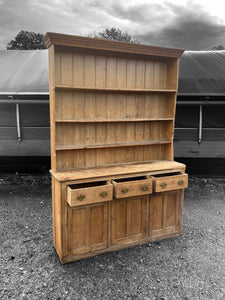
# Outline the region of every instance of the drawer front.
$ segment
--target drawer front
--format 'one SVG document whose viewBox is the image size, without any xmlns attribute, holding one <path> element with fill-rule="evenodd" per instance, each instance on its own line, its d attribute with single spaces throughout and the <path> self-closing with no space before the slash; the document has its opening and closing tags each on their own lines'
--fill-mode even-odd
<svg viewBox="0 0 225 300">
<path fill-rule="evenodd" d="M 115 198 L 118 199 L 122 198 L 135 196 L 138 195 L 151 194 L 153 189 L 153 182 L 152 178 L 148 178 L 150 179 L 145 179 L 136 181 L 118 182 L 112 181 L 113 183 L 113 193 Z"/>
<path fill-rule="evenodd" d="M 71 207 L 97 203 L 102 202 L 108 201 L 112 200 L 113 196 L 113 187 L 111 183 L 107 183 L 106 185 L 83 188 L 78 189 L 74 189 L 69 186 L 67 188 L 67 201 L 68 203 Z"/>
<path fill-rule="evenodd" d="M 187 188 L 188 186 L 188 175 L 186 174 L 181 174 L 173 176 L 157 177 L 154 178 L 154 192 L 161 192 L 179 189 Z"/>
</svg>

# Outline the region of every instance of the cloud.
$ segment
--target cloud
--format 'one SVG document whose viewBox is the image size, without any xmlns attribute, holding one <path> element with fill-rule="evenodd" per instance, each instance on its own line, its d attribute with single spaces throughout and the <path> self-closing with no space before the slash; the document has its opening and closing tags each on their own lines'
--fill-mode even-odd
<svg viewBox="0 0 225 300">
<path fill-rule="evenodd" d="M 220 44 L 225 44 L 225 28 L 224 24 L 221 24 L 217 18 L 212 16 L 199 5 L 193 5 L 190 7 L 184 7 L 172 4 L 167 7 L 172 11 L 173 17 L 168 25 L 157 30 L 151 28 L 147 31 L 142 34 L 137 35 L 137 38 L 146 43 L 156 45 L 182 48 L 188 50 L 205 50 L 210 49 L 214 46 Z"/>
<path fill-rule="evenodd" d="M 196 21 L 191 20 L 187 21 L 183 21 L 174 25 L 169 26 L 159 31 L 151 31 L 146 33 L 142 35 L 137 35 L 138 39 L 148 44 L 163 46 L 172 47 L 182 48 L 188 50 L 207 50 L 211 49 L 215 45 L 221 44 L 225 45 L 225 26 L 220 25 L 203 21 Z"/>
<path fill-rule="evenodd" d="M 165 23 L 163 24 L 166 24 L 168 19 L 170 19 L 169 15 L 168 14 L 167 5 L 161 2 L 157 3 L 145 3 L 126 5 L 122 4 L 118 2 L 112 2 L 114 3 L 110 6 L 112 15 L 116 16 L 121 19 L 125 19 L 130 21 L 130 24 L 134 22 L 138 24 L 143 24 L 147 26 L 151 26 L 151 24 L 154 24 L 154 28 L 158 24 L 162 23 L 158 21 L 162 18 L 163 18 Z M 167 18 L 164 17 L 167 16 Z"/>
<path fill-rule="evenodd" d="M 156 4 L 151 5 L 147 4 L 137 4 L 124 1 L 108 0 L 110 1 L 94 0 L 84 0 L 80 1 L 66 0 L 17 0 L 1 0 L 0 5 L 0 45 L 5 45 L 21 30 L 33 31 L 43 33 L 47 31 L 51 31 L 71 34 L 86 35 L 95 31 L 100 31 L 105 28 L 116 27 L 126 31 L 133 35 L 134 34 L 143 31 L 143 27 L 145 28 L 149 21 L 149 16 L 151 13 L 153 22 L 156 25 L 160 9 L 160 5 Z"/>
<path fill-rule="evenodd" d="M 33 31 L 42 33 L 41 29 L 43 24 L 45 24 L 48 22 L 47 15 L 48 11 L 45 7 L 41 13 L 40 6 L 37 6 L 36 3 L 38 1 L 20 0 L 1 0 L 0 5 L 0 45 L 5 46 L 10 40 L 14 38 L 19 31 L 24 30 Z"/>
<path fill-rule="evenodd" d="M 176 4 L 170 0 L 162 1 L 153 0 L 149 1 L 139 0 L 126 0 L 122 1 L 116 0 L 84 0 L 80 1 L 68 0 L 0 0 L 0 48 L 5 47 L 8 42 L 15 37 L 20 30 L 25 30 L 43 33 L 49 31 L 79 35 L 87 35 L 90 33 L 101 31 L 105 28 L 115 27 L 127 32 L 143 42 L 148 44 L 182 48 L 189 49 L 208 49 L 218 44 L 225 44 L 225 29 L 223 24 L 214 16 L 202 6 L 198 5 L 190 0 L 184 0 L 180 1 Z"/>
<path fill-rule="evenodd" d="M 119 28 L 127 31 L 142 42 L 144 43 L 169 47 L 175 47 L 190 50 L 201 50 L 209 49 L 218 44 L 225 44 L 225 27 L 216 16 L 211 15 L 211 12 L 207 10 L 204 6 L 197 4 L 192 1 L 183 1 L 182 4 L 175 4 L 174 2 L 164 1 L 139 3 L 129 2 L 108 1 L 101 8 L 107 18 L 109 26 L 107 27 L 114 26 L 111 21 L 116 19 Z M 93 3 L 93 7 L 98 7 L 101 1 L 95 0 Z M 102 21 L 104 29 L 106 23 Z"/>
<path fill-rule="evenodd" d="M 19 31 L 24 30 L 38 32 L 43 34 L 48 31 L 67 33 L 72 34 L 81 34 L 82 32 L 91 28 L 92 24 L 88 22 L 89 13 L 87 9 L 85 13 L 85 6 L 81 0 L 77 7 L 79 8 L 73 11 L 70 8 L 70 1 L 54 0 L 13 0 L 1 0 L 0 5 L 0 47 L 4 47 L 10 40 L 14 38 Z M 96 14 L 95 16 L 97 21 Z"/>
</svg>

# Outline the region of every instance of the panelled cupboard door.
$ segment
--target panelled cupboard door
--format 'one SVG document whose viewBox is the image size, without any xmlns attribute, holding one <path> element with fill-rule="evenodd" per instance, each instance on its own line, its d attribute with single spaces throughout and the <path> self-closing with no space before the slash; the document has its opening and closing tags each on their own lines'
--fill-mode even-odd
<svg viewBox="0 0 225 300">
<path fill-rule="evenodd" d="M 107 227 L 108 207 L 108 203 L 99 203 L 94 205 L 88 206 L 83 206 L 75 208 L 68 208 L 68 251 L 70 255 L 77 254 L 82 254 L 98 250 L 107 248 Z"/>
<path fill-rule="evenodd" d="M 159 237 L 168 234 L 182 231 L 182 216 L 183 194 L 183 190 L 178 190 L 174 191 L 153 194 L 149 196 L 150 202 L 149 207 L 150 211 L 149 230 L 150 237 Z"/>
<path fill-rule="evenodd" d="M 147 223 L 146 224 L 147 217 L 146 212 L 147 214 L 147 196 L 138 196 L 136 197 L 119 199 L 115 199 L 111 202 L 112 204 L 112 211 L 111 209 L 112 217 L 112 246 L 132 243 L 144 239 L 146 235 L 146 231 Z"/>
</svg>

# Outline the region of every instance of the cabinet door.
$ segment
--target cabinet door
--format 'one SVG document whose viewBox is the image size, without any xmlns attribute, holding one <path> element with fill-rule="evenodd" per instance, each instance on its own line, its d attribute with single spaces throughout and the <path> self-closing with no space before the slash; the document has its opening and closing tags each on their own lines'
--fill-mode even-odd
<svg viewBox="0 0 225 300">
<path fill-rule="evenodd" d="M 71 254 L 81 254 L 86 253 L 97 250 L 104 249 L 107 247 L 107 223 L 108 207 L 108 203 L 100 203 L 95 205 L 89 206 L 82 206 L 75 208 L 68 208 L 68 252 Z"/>
<path fill-rule="evenodd" d="M 176 191 L 154 194 L 150 196 L 150 206 L 149 204 L 150 212 L 150 216 L 149 229 L 150 237 L 158 237 L 169 234 L 182 232 L 182 225 L 183 203 L 183 190 L 176 190 Z"/>
<path fill-rule="evenodd" d="M 146 235 L 146 228 L 147 212 L 146 208 L 147 204 L 147 196 L 141 196 L 137 197 L 118 199 L 114 199 L 112 202 L 112 245 L 119 245 L 126 244 L 138 241 L 144 239 Z"/>
</svg>

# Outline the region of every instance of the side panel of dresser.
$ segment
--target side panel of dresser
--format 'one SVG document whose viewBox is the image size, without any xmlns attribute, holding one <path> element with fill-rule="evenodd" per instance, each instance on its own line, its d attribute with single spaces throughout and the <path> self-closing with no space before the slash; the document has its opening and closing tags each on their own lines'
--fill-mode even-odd
<svg viewBox="0 0 225 300">
<path fill-rule="evenodd" d="M 86 180 L 59 182 L 53 178 L 53 186 L 52 190 L 53 206 L 53 239 L 56 250 L 62 263 L 73 261 L 83 258 L 90 257 L 102 253 L 120 249 L 144 243 L 177 235 L 182 232 L 183 196 L 184 189 L 178 189 L 162 192 L 156 192 L 152 194 L 138 195 L 131 197 L 114 199 L 100 202 L 94 200 L 87 204 L 83 199 L 80 204 L 73 205 L 68 203 L 69 198 L 68 187 L 77 183 L 82 184 L 87 184 Z M 159 179 L 167 182 L 169 189 L 171 181 L 173 184 L 174 176 L 165 176 L 163 172 L 162 175 L 153 176 L 153 179 Z M 176 181 L 183 179 L 184 174 L 176 175 Z M 101 178 L 111 182 L 113 178 Z M 142 180 L 139 180 L 140 186 L 142 186 Z M 186 177 L 184 181 L 186 188 Z M 156 184 L 155 189 L 158 189 Z"/>
<path fill-rule="evenodd" d="M 54 246 L 60 258 L 60 260 L 63 254 L 62 235 L 62 225 L 61 227 L 62 221 L 62 202 L 61 195 L 62 197 L 61 188 L 61 184 L 56 180 L 52 176 L 52 210 L 53 230 L 53 240 Z"/>
</svg>

